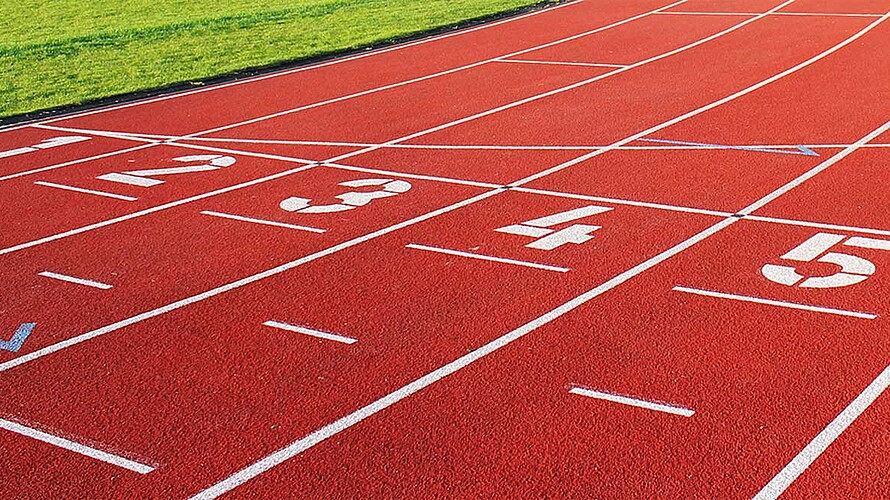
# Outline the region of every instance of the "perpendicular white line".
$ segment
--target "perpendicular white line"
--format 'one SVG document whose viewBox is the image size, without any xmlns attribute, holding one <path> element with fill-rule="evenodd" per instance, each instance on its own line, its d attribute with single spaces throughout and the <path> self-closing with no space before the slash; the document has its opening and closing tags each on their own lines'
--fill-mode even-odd
<svg viewBox="0 0 890 500">
<path fill-rule="evenodd" d="M 309 71 L 356 60 L 375 56 L 470 33 L 517 21 L 581 3 L 585 0 L 575 0 L 573 1 L 501 20 L 451 32 L 415 41 L 382 48 L 346 57 L 286 70 L 201 88 L 177 92 L 161 96 L 118 105 L 114 105 L 93 110 L 57 117 L 39 122 L 41 124 L 51 123 L 154 103 L 227 88 Z M 30 123 L 6 128 L 0 128 L 0 133 L 30 126 Z"/>
<path fill-rule="evenodd" d="M 388 175 L 406 178 L 431 181 L 451 184 L 462 185 L 492 189 L 502 188 L 504 186 L 500 184 L 445 177 L 419 174 L 378 169 L 335 163 L 326 162 L 321 165 L 337 169 L 382 175 Z"/>
<path fill-rule="evenodd" d="M 0 177 L 0 181 L 4 181 L 21 177 L 35 174 L 57 169 L 105 158 L 145 149 L 156 146 L 156 142 L 149 144 L 142 144 L 137 146 L 119 150 L 70 161 L 38 168 L 30 170 L 7 175 Z"/>
<path fill-rule="evenodd" d="M 845 13 L 830 13 L 808 12 L 776 12 L 771 14 L 773 16 L 792 16 L 815 17 L 850 17 L 877 18 L 881 17 L 881 14 Z M 759 14 L 755 13 L 731 12 L 705 12 L 683 11 L 664 11 L 657 13 L 661 15 L 688 15 L 711 16 L 755 16 Z"/>
<path fill-rule="evenodd" d="M 538 60 L 516 59 L 499 59 L 495 62 L 509 63 L 532 64 L 566 66 L 598 67 L 611 68 L 625 68 L 629 65 L 598 63 L 568 62 L 564 61 L 546 61 Z"/>
<path fill-rule="evenodd" d="M 673 290 L 686 293 L 709 297 L 782 307 L 792 309 L 823 313 L 872 320 L 879 316 L 873 314 L 811 305 L 781 301 L 756 297 L 699 289 L 681 286 L 675 286 Z"/>
<path fill-rule="evenodd" d="M 449 249 L 416 244 L 407 244 L 407 248 L 432 252 L 454 256 L 514 265 L 550 271 L 565 273 L 571 270 L 567 268 L 554 266 L 532 262 L 502 258 L 480 254 L 460 251 Z"/>
<path fill-rule="evenodd" d="M 885 230 L 852 226 L 823 223 L 765 216 L 747 215 L 744 220 L 747 220 L 779 224 L 803 227 L 809 227 L 823 229 L 842 231 L 847 231 L 884 236 L 890 236 L 890 230 Z"/>
<path fill-rule="evenodd" d="M 597 150 L 564 163 L 530 176 L 516 183 L 518 185 L 525 184 L 583 162 L 639 139 L 646 137 L 688 119 L 699 115 L 749 94 L 786 77 L 821 60 L 851 44 L 873 30 L 890 17 L 890 11 L 883 16 L 841 42 L 801 63 L 748 87 L 719 100 L 713 102 L 627 138 L 616 142 L 602 149 Z M 791 0 L 757 17 L 746 20 L 743 25 L 760 19 L 788 5 L 795 0 Z"/>
<path fill-rule="evenodd" d="M 312 254 L 264 271 L 148 311 L 114 323 L 56 343 L 0 364 L 0 373 L 64 349 L 123 328 L 170 312 L 244 286 L 282 273 L 305 264 L 376 238 L 486 199 L 502 191 L 492 190 L 453 204 L 333 246 Z"/>
<path fill-rule="evenodd" d="M 201 214 L 211 216 L 227 219 L 250 223 L 298 230 L 321 234 L 326 232 L 326 230 L 312 227 L 291 224 L 274 221 L 260 219 L 213 211 L 202 211 Z"/>
<path fill-rule="evenodd" d="M 299 326 L 272 320 L 263 323 L 263 325 L 287 331 L 306 335 L 327 340 L 335 341 L 346 344 L 352 344 L 357 342 L 358 340 L 354 338 L 339 335 Z"/>
<path fill-rule="evenodd" d="M 570 388 L 569 392 L 573 394 L 635 407 L 677 415 L 685 417 L 690 417 L 694 415 L 695 411 L 686 408 L 634 398 L 598 391 L 578 386 Z"/>
<path fill-rule="evenodd" d="M 65 185 L 42 181 L 35 181 L 34 184 L 47 187 L 87 194 L 128 201 L 137 201 L 138 198 L 112 193 L 88 189 Z"/>
<path fill-rule="evenodd" d="M 678 212 L 721 217 L 728 217 L 734 215 L 728 212 L 695 208 L 632 200 L 561 192 L 541 189 L 521 187 L 514 187 L 512 191 L 549 196 L 600 202 L 628 206 L 633 206 Z"/>
<path fill-rule="evenodd" d="M 411 79 L 339 97 L 317 102 L 271 114 L 258 117 L 186 135 L 180 138 L 186 140 L 191 138 L 260 122 L 323 106 L 412 84 L 471 69 L 495 62 L 500 59 L 516 56 L 550 47 L 617 27 L 651 15 L 661 10 L 671 8 L 684 3 L 688 0 L 680 0 L 669 5 L 601 27 L 558 40 L 503 55 Z"/>
<path fill-rule="evenodd" d="M 155 467 L 141 463 L 116 455 L 79 443 L 35 429 L 31 428 L 10 420 L 0 419 L 0 428 L 49 444 L 113 465 L 141 474 L 146 474 L 153 471 Z"/>
<path fill-rule="evenodd" d="M 655 266 L 736 222 L 739 219 L 731 218 L 722 221 L 687 240 L 626 271 L 534 320 L 433 371 L 363 407 L 341 418 L 322 427 L 302 438 L 257 461 L 193 496 L 192 500 L 214 499 L 278 465 L 403 400 L 538 329 L 645 271 Z"/>
<path fill-rule="evenodd" d="M 884 393 L 890 384 L 890 366 L 888 366 L 833 420 L 810 442 L 775 476 L 755 495 L 754 500 L 775 500 L 867 409 Z"/>
<path fill-rule="evenodd" d="M 114 287 L 111 285 L 91 280 L 79 278 L 52 272 L 45 271 L 37 274 L 41 276 L 67 282 L 91 287 L 103 290 L 107 290 Z"/>
<path fill-rule="evenodd" d="M 617 69 L 579 82 L 538 94 L 450 122 L 389 141 L 385 144 L 393 144 L 407 141 L 511 109 L 520 106 L 587 86 L 598 81 L 608 78 L 675 55 L 702 45 L 738 30 L 765 17 L 770 12 L 774 12 L 791 4 L 796 0 L 788 0 L 766 13 L 739 23 L 719 32 L 683 46 L 622 68 Z M 344 154 L 327 160 L 333 162 L 339 161 L 380 149 L 379 145 Z M 650 130 L 614 144 L 610 147 L 616 147 L 646 136 L 653 132 Z M 647 15 L 672 7 L 666 6 L 646 14 Z M 609 150 L 604 149 L 593 153 L 591 157 Z M 517 184 L 523 184 L 527 182 L 521 181 Z M 537 178 L 529 178 L 529 182 Z M 687 118 L 677 119 L 681 121 Z"/>
</svg>

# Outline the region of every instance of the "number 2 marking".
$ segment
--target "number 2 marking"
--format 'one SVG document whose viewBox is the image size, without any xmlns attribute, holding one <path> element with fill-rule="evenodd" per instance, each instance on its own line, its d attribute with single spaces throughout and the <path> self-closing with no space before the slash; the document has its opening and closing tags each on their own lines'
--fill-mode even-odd
<svg viewBox="0 0 890 500">
<path fill-rule="evenodd" d="M 853 285 L 864 281 L 876 272 L 876 267 L 872 262 L 860 257 L 838 252 L 827 252 L 832 248 L 840 244 L 850 247 L 890 251 L 890 241 L 860 237 L 847 238 L 847 236 L 827 233 L 818 233 L 780 258 L 800 262 L 816 262 L 836 264 L 841 267 L 841 271 L 829 276 L 805 277 L 797 272 L 796 268 L 790 266 L 771 264 L 764 265 L 761 272 L 768 280 L 788 286 L 798 286 L 802 288 L 835 288 Z"/>
<path fill-rule="evenodd" d="M 391 197 L 409 191 L 413 186 L 409 183 L 401 180 L 381 179 L 361 179 L 342 183 L 338 185 L 351 188 L 372 187 L 382 187 L 382 189 L 370 192 L 360 192 L 352 191 L 336 196 L 342 203 L 326 205 L 311 206 L 311 199 L 295 197 L 288 198 L 282 201 L 279 206 L 285 211 L 297 213 L 317 214 L 341 212 L 351 210 L 368 204 L 376 199 Z"/>
<path fill-rule="evenodd" d="M 215 155 L 195 155 L 175 158 L 172 160 L 185 163 L 204 162 L 199 164 L 180 167 L 131 171 L 99 175 L 97 179 L 143 187 L 150 187 L 165 183 L 164 181 L 152 178 L 158 176 L 202 172 L 216 170 L 233 165 L 237 160 L 231 156 Z"/>
</svg>

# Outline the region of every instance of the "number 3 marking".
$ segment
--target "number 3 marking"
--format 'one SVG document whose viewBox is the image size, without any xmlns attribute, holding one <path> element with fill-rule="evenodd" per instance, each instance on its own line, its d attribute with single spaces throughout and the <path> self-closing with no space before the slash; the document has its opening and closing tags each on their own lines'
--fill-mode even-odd
<svg viewBox="0 0 890 500">
<path fill-rule="evenodd" d="M 890 241 L 859 237 L 846 238 L 846 236 L 826 233 L 818 233 L 780 258 L 800 262 L 818 262 L 836 264 L 842 268 L 839 272 L 829 276 L 806 277 L 798 273 L 794 267 L 781 265 L 769 264 L 763 266 L 762 273 L 766 278 L 774 282 L 788 286 L 799 286 L 803 288 L 832 288 L 850 286 L 866 280 L 876 271 L 875 264 L 863 258 L 839 252 L 826 252 L 846 239 L 844 246 L 882 250 L 890 250 Z"/>
<path fill-rule="evenodd" d="M 340 186 L 355 188 L 377 186 L 382 186 L 380 190 L 369 192 L 359 192 L 351 191 L 335 197 L 342 201 L 342 203 L 328 205 L 310 206 L 311 199 L 292 197 L 281 202 L 279 206 L 284 210 L 290 212 L 316 214 L 341 212 L 351 210 L 368 204 L 375 199 L 390 197 L 406 192 L 412 188 L 411 184 L 402 180 L 380 179 L 362 179 L 340 183 Z"/>
</svg>

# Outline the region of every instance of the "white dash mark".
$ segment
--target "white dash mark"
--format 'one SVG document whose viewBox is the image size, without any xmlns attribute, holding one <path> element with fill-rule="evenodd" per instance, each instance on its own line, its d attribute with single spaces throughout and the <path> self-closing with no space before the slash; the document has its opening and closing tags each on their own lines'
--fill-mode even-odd
<svg viewBox="0 0 890 500">
<path fill-rule="evenodd" d="M 303 226 L 279 222 L 253 218 L 230 214 L 211 211 L 202 211 L 201 214 L 216 217 L 244 222 L 298 230 L 321 234 L 326 232 L 326 230 L 307 226 Z"/>
<path fill-rule="evenodd" d="M 357 339 L 330 333 L 289 324 L 271 320 L 264 323 L 262 325 L 284 330 L 287 331 L 307 335 L 318 338 L 340 342 L 346 344 L 352 344 L 357 342 Z"/>
<path fill-rule="evenodd" d="M 692 410 L 685 408 L 659 403 L 613 394 L 597 391 L 583 387 L 575 386 L 568 391 L 573 394 L 612 402 L 661 412 L 668 413 L 685 417 L 691 417 L 696 413 Z"/>
<path fill-rule="evenodd" d="M 0 428 L 56 446 L 103 462 L 124 468 L 140 474 L 146 474 L 156 469 L 154 467 L 137 462 L 103 451 L 70 440 L 28 427 L 12 421 L 0 419 Z"/>
<path fill-rule="evenodd" d="M 35 184 L 38 185 L 76 192 L 95 195 L 127 201 L 137 201 L 138 198 L 100 191 L 91 190 L 87 189 L 64 185 L 41 181 L 36 181 Z"/>
<path fill-rule="evenodd" d="M 63 281 L 82 285 L 100 289 L 103 290 L 107 290 L 114 287 L 111 285 L 91 280 L 83 279 L 57 273 L 45 271 L 37 274 L 40 276 L 51 278 Z"/>
<path fill-rule="evenodd" d="M 486 255 L 428 246 L 415 244 L 409 244 L 405 246 L 412 249 L 421 250 L 450 255 L 495 262 L 515 265 L 538 269 L 565 273 L 571 270 L 566 268 L 537 263 L 496 257 Z"/>
<path fill-rule="evenodd" d="M 748 296 L 725 293 L 677 286 L 672 289 L 681 292 L 716 298 L 720 298 L 725 299 L 776 306 L 794 309 L 838 315 L 871 320 L 876 319 L 878 316 L 874 314 L 852 311 L 788 302 L 774 300 Z"/>
</svg>

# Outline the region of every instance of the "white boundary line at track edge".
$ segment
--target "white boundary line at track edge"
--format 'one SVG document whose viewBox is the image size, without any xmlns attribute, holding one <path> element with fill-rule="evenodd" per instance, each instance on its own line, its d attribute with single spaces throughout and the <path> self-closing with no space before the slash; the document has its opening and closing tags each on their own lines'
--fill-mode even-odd
<svg viewBox="0 0 890 500">
<path fill-rule="evenodd" d="M 415 41 L 374 50 L 368 52 L 276 72 L 247 78 L 197 89 L 186 90 L 154 98 L 116 105 L 69 115 L 60 116 L 37 122 L 43 124 L 84 117 L 143 105 L 231 87 L 312 70 L 379 55 L 486 29 L 504 24 L 513 22 L 578 4 L 586 0 L 577 0 L 497 21 L 463 29 Z M 12 125 L 16 128 L 25 127 L 34 124 Z M 1 133 L 7 129 L 0 129 Z"/>
<path fill-rule="evenodd" d="M 729 217 L 679 244 L 614 277 L 602 284 L 550 311 L 542 316 L 433 371 L 365 406 L 325 426 L 253 463 L 193 496 L 192 500 L 214 499 L 278 465 L 304 452 L 319 443 L 361 422 L 367 418 L 385 409 L 536 330 L 638 275 L 678 254 L 741 220 L 737 217 Z M 873 131 L 843 151 L 822 163 L 830 166 L 865 144 L 877 131 Z M 807 180 L 826 169 L 821 164 L 798 178 Z M 800 183 L 791 182 L 777 190 L 783 194 Z M 761 199 L 771 201 L 776 198 L 771 193 Z M 758 201 L 750 206 L 762 206 L 766 204 Z"/>
<path fill-rule="evenodd" d="M 561 44 L 621 26 L 655 14 L 662 10 L 682 4 L 689 0 L 679 0 L 671 4 L 600 27 L 567 37 L 528 48 L 438 72 L 370 89 L 297 107 L 271 114 L 253 118 L 185 135 L 179 138 L 184 140 L 282 117 L 299 112 L 380 92 L 393 89 L 479 67 L 496 62 L 500 60 L 532 52 Z"/>
<path fill-rule="evenodd" d="M 156 469 L 154 467 L 131 460 L 54 435 L 5 419 L 0 419 L 0 428 L 24 436 L 71 451 L 88 457 L 144 475 Z"/>
</svg>

